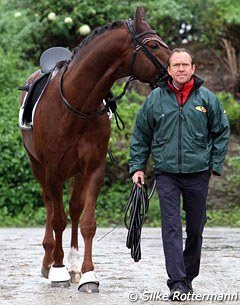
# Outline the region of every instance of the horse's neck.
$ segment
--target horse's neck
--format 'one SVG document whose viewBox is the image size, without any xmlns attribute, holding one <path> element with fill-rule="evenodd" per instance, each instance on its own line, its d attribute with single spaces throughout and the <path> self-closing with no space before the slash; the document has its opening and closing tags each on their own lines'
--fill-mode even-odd
<svg viewBox="0 0 240 305">
<path fill-rule="evenodd" d="M 122 30 L 121 35 L 115 30 L 112 37 L 108 34 L 102 35 L 95 39 L 85 47 L 83 51 L 80 50 L 71 63 L 64 79 L 64 90 L 67 96 L 71 96 L 70 100 L 74 101 L 76 108 L 78 103 L 88 111 L 97 106 L 102 102 L 102 100 L 107 94 L 115 81 L 120 78 L 128 75 L 129 71 L 129 66 L 123 63 L 128 62 L 125 57 L 128 56 L 129 41 L 124 36 Z"/>
</svg>

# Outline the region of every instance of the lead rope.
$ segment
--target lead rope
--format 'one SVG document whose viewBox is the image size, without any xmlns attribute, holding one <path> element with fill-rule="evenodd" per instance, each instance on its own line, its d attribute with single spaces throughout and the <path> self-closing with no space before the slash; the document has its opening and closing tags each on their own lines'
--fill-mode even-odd
<svg viewBox="0 0 240 305">
<path fill-rule="evenodd" d="M 124 224 L 126 220 L 127 222 L 127 214 L 126 210 L 127 206 L 131 204 L 130 199 L 132 198 L 133 194 L 136 191 L 135 186 L 136 188 L 136 184 L 133 184 L 130 196 L 126 205 L 124 208 L 125 209 Z M 120 224 L 116 224 L 112 229 L 107 232 L 96 241 L 99 242 L 103 239 L 108 235 L 114 231 L 119 225 Z M 155 179 L 151 190 L 147 198 L 149 202 L 153 195 L 155 190 L 156 185 L 156 181 Z M 144 183 L 144 188 L 148 188 L 145 185 Z M 125 225 L 126 227 L 126 224 Z M 140 244 L 139 245 L 140 247 Z"/>
<path fill-rule="evenodd" d="M 125 208 L 125 213 L 124 222 L 126 227 L 128 231 L 126 244 L 127 248 L 131 249 L 131 256 L 137 263 L 141 258 L 141 232 L 149 206 L 149 197 L 148 197 L 146 184 L 141 184 L 140 178 L 138 182 L 142 185 L 140 187 L 134 183 L 132 187 L 131 193 L 128 201 Z"/>
</svg>

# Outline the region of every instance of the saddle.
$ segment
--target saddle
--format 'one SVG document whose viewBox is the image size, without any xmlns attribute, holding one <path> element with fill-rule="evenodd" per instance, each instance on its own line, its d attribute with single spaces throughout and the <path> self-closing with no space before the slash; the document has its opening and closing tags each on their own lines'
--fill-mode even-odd
<svg viewBox="0 0 240 305">
<path fill-rule="evenodd" d="M 20 128 L 27 129 L 31 129 L 32 125 L 34 110 L 37 104 L 51 79 L 53 70 L 59 62 L 63 61 L 70 60 L 73 54 L 67 49 L 62 47 L 54 47 L 48 49 L 43 52 L 40 58 L 40 63 L 39 61 L 40 67 L 41 75 L 38 79 L 33 81 L 32 83 L 28 83 L 23 86 L 19 86 L 18 89 L 23 91 L 27 91 L 27 94 L 21 107 L 19 114 L 19 122 Z"/>
</svg>

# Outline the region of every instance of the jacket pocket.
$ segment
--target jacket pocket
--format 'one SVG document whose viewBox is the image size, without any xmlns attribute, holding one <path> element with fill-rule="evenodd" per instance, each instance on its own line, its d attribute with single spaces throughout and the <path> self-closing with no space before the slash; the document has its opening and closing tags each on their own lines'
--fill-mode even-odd
<svg viewBox="0 0 240 305">
<path fill-rule="evenodd" d="M 167 138 L 163 138 L 161 139 L 153 139 L 152 146 L 159 146 L 163 145 L 167 142 Z"/>
<path fill-rule="evenodd" d="M 198 147 L 199 146 L 203 148 L 207 148 L 208 143 L 207 142 L 206 138 L 203 136 L 197 136 L 199 137 L 195 137 L 195 141 Z"/>
</svg>

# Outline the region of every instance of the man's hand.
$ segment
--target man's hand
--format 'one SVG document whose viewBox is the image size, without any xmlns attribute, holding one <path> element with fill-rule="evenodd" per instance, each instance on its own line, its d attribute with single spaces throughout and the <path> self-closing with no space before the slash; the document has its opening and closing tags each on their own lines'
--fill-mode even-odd
<svg viewBox="0 0 240 305">
<path fill-rule="evenodd" d="M 143 185 L 144 183 L 144 171 L 136 171 L 132 177 L 133 184 L 134 183 L 138 185 L 138 187 L 142 187 L 141 186 L 142 183 Z M 138 183 L 139 177 L 141 181 L 141 183 L 140 185 L 139 181 Z"/>
</svg>

